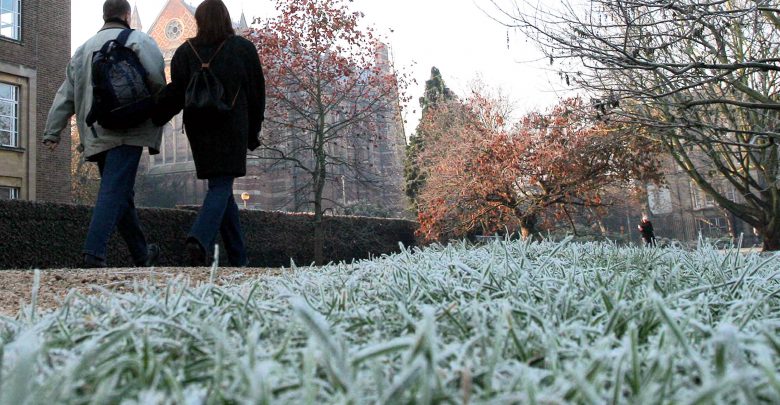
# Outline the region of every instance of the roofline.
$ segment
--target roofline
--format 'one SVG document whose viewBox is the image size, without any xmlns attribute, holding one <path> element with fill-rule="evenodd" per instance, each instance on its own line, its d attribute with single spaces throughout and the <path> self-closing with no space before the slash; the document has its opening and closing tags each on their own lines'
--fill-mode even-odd
<svg viewBox="0 0 780 405">
<path fill-rule="evenodd" d="M 147 35 L 151 33 L 158 23 L 163 13 L 168 6 L 172 1 L 177 1 L 181 4 L 194 15 L 193 8 L 188 4 L 187 4 L 182 0 L 168 0 L 160 10 L 157 16 L 154 21 L 149 27 L 146 31 Z"/>
</svg>

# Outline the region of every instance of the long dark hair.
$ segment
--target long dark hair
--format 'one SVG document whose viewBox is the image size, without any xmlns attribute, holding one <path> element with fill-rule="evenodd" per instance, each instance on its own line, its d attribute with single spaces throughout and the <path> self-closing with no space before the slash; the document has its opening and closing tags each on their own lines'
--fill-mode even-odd
<svg viewBox="0 0 780 405">
<path fill-rule="evenodd" d="M 201 45 L 215 45 L 220 43 L 231 36 L 235 35 L 231 18 L 228 10 L 222 0 L 205 0 L 196 9 L 195 15 L 198 31 L 194 39 L 195 43 Z"/>
</svg>

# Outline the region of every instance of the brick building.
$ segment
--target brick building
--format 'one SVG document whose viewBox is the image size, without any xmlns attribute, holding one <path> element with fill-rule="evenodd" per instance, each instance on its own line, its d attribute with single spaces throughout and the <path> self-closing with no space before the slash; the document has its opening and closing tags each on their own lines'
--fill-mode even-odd
<svg viewBox="0 0 780 405">
<path fill-rule="evenodd" d="M 54 152 L 44 149 L 40 142 L 49 108 L 64 77 L 64 72 L 70 58 L 70 29 L 71 2 L 64 0 L 5 0 L 0 3 L 0 199 L 16 199 L 58 202 L 70 202 L 70 138 L 63 135 L 60 147 Z"/>
<path fill-rule="evenodd" d="M 405 147 L 405 137 L 399 108 L 396 123 L 382 126 L 381 141 L 375 144 L 360 145 L 367 155 L 361 158 L 377 168 L 382 177 L 371 187 L 366 187 L 366 181 L 356 178 L 348 173 L 335 173 L 327 184 L 323 196 L 331 202 L 327 207 L 363 204 L 383 208 L 386 212 L 398 214 L 403 212 L 406 204 L 402 188 L 402 172 Z M 144 160 L 143 175 L 139 181 L 139 196 L 143 205 L 166 206 L 200 204 L 205 193 L 205 182 L 196 180 L 194 164 L 180 114 L 164 127 L 162 153 Z M 247 176 L 236 180 L 234 190 L 237 197 L 245 193 L 251 196 L 246 208 L 255 209 L 291 211 L 310 211 L 308 194 L 301 187 L 301 180 L 306 175 L 297 169 L 280 165 L 271 166 L 265 160 L 249 158 L 247 165 Z M 197 30 L 194 18 L 195 7 L 182 0 L 168 0 L 159 15 L 148 30 L 149 35 L 157 41 L 168 65 L 175 51 L 186 39 L 195 35 Z M 390 69 L 388 49 L 382 46 L 377 52 L 377 57 Z M 249 28 L 243 14 L 234 25 L 238 33 Z M 142 28 L 141 21 L 136 17 L 133 22 L 135 28 Z"/>
</svg>

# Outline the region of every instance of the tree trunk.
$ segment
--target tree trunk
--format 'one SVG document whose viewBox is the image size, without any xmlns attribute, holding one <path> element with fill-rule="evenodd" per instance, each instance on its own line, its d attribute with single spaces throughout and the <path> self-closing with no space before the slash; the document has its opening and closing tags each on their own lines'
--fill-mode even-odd
<svg viewBox="0 0 780 405">
<path fill-rule="evenodd" d="M 599 219 L 596 221 L 598 226 L 599 231 L 601 234 L 601 236 L 606 238 L 608 235 L 608 231 L 606 227 L 601 219 Z"/>
<path fill-rule="evenodd" d="M 521 218 L 520 221 L 521 233 L 523 240 L 529 240 L 529 238 L 534 239 L 538 239 L 539 233 L 537 227 L 537 220 L 536 215 L 531 215 Z"/>
<path fill-rule="evenodd" d="M 315 150 L 316 164 L 313 178 L 314 182 L 314 257 L 315 265 L 320 266 L 324 265 L 324 252 L 325 236 L 323 220 L 324 213 L 323 200 L 323 192 L 327 176 L 326 160 L 325 135 L 322 131 L 325 125 L 324 120 L 325 114 L 320 114 L 320 128 L 317 132 L 316 146 Z"/>
<path fill-rule="evenodd" d="M 320 266 L 324 264 L 324 248 L 325 236 L 323 219 L 321 214 L 315 214 L 314 231 L 314 257 L 315 265 Z"/>
<path fill-rule="evenodd" d="M 780 250 L 780 232 L 770 227 L 765 227 L 767 228 L 759 229 L 758 231 L 763 240 L 763 244 L 762 251 L 765 252 L 776 251 Z"/>
<path fill-rule="evenodd" d="M 314 196 L 314 253 L 313 251 L 315 265 L 320 266 L 324 264 L 324 252 L 325 236 L 323 219 L 324 215 L 323 203 L 322 198 L 325 181 L 325 173 L 319 173 L 315 176 L 314 187 L 315 185 Z"/>
</svg>

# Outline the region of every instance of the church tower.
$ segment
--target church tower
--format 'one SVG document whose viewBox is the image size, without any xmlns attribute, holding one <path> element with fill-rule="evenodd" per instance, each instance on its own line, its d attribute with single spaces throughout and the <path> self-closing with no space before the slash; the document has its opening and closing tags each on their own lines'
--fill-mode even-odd
<svg viewBox="0 0 780 405">
<path fill-rule="evenodd" d="M 240 18 L 237 25 L 236 26 L 237 33 L 239 33 L 249 29 L 249 26 L 244 12 L 242 11 Z"/>
<path fill-rule="evenodd" d="M 143 27 L 141 21 L 139 11 L 138 13 L 137 3 L 134 3 L 130 25 L 132 29 L 139 31 L 143 31 Z"/>
</svg>

